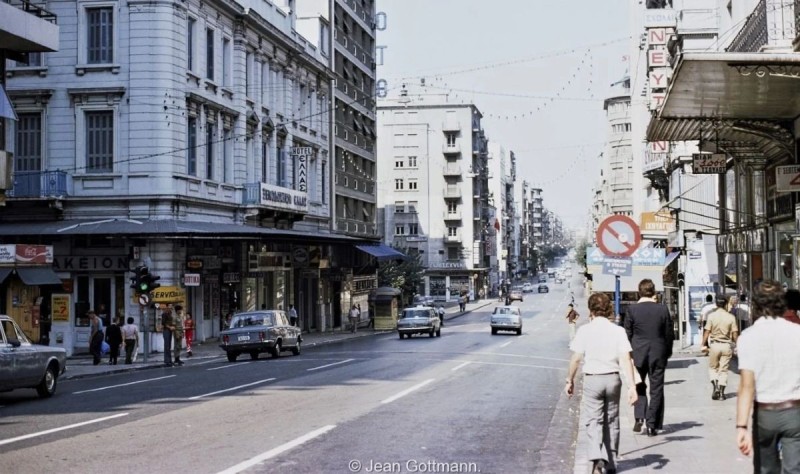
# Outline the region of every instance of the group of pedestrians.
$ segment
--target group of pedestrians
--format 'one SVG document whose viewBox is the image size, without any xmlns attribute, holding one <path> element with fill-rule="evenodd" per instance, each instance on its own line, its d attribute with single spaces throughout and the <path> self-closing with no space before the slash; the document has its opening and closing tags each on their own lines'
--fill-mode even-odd
<svg viewBox="0 0 800 474">
<path fill-rule="evenodd" d="M 736 409 L 736 442 L 741 452 L 754 458 L 754 471 L 758 473 L 800 473 L 800 326 L 796 311 L 800 309 L 800 292 L 793 290 L 786 291 L 779 282 L 768 280 L 757 284 L 747 308 L 748 319 L 744 322 L 730 311 L 731 301 L 721 296 L 706 299 L 700 318 L 703 335 L 701 350 L 709 356 L 709 374 L 713 400 L 724 400 L 729 366 L 734 355 L 738 355 L 740 381 Z M 628 385 L 628 401 L 634 408 L 634 431 L 656 436 L 664 428 L 664 379 L 668 360 L 671 356 L 674 337 L 673 321 L 665 305 L 657 303 L 654 283 L 646 278 L 640 282 L 638 289 L 640 298 L 637 303 L 628 307 L 623 328 L 613 324 L 613 310 L 609 297 L 602 293 L 591 294 L 588 303 L 591 320 L 571 336 L 578 316 L 573 307 L 568 309 L 567 320 L 570 325 L 572 355 L 565 391 L 570 398 L 574 393 L 574 381 L 580 361 L 584 360 L 583 407 L 592 473 L 616 472 L 616 459 L 619 447 L 619 405 L 623 375 Z"/>
<path fill-rule="evenodd" d="M 175 305 L 175 315 L 170 308 L 165 309 L 161 316 L 162 334 L 164 342 L 164 363 L 166 367 L 171 367 L 175 365 L 180 366 L 185 365 L 180 357 L 183 349 L 184 337 L 186 341 L 187 353 L 188 358 L 192 356 L 192 344 L 194 329 L 194 322 L 190 312 L 184 312 L 182 305 Z"/>
</svg>

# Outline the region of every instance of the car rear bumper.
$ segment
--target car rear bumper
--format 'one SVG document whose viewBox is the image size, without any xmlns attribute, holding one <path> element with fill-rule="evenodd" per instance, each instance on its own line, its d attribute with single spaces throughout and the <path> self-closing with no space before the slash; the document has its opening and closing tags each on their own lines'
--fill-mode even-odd
<svg viewBox="0 0 800 474">
<path fill-rule="evenodd" d="M 522 324 L 491 324 L 491 328 L 493 329 L 502 330 L 517 330 L 522 328 Z"/>
<path fill-rule="evenodd" d="M 427 327 L 407 328 L 398 328 L 398 332 L 401 334 L 427 334 L 433 331 L 435 329 L 431 326 Z"/>
<path fill-rule="evenodd" d="M 275 346 L 275 340 L 270 340 L 268 341 L 261 341 L 249 343 L 220 344 L 220 347 L 227 352 L 251 352 L 255 351 L 260 352 L 270 352 Z"/>
</svg>

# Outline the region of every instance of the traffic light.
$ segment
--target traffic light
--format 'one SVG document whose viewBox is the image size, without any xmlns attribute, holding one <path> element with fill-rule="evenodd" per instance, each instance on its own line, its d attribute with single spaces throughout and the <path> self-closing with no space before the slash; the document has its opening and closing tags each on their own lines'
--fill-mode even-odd
<svg viewBox="0 0 800 474">
<path fill-rule="evenodd" d="M 147 270 L 147 268 L 143 266 L 137 266 L 134 271 L 134 276 L 130 278 L 131 285 L 130 286 L 134 291 L 137 294 L 141 293 L 139 289 L 141 280 L 142 272 Z"/>
<path fill-rule="evenodd" d="M 157 281 L 160 280 L 160 276 L 156 276 L 149 273 L 149 269 L 143 266 L 139 276 L 138 285 L 138 292 L 144 294 L 149 293 L 157 288 L 161 286 Z"/>
</svg>

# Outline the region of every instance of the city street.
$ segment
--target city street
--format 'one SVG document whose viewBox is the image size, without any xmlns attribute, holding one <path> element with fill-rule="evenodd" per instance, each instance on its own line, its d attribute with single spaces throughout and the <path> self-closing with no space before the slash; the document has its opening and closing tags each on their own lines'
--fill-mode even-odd
<svg viewBox="0 0 800 474">
<path fill-rule="evenodd" d="M 463 463 L 457 472 L 571 472 L 572 444 L 577 432 L 577 413 L 559 404 L 569 354 L 562 314 L 569 297 L 566 284 L 550 284 L 551 294 L 525 294 L 523 336 L 490 333 L 488 320 L 495 303 L 447 322 L 440 339 L 423 336 L 400 340 L 396 333 L 386 333 L 318 347 L 306 348 L 300 356 L 228 362 L 222 357 L 190 360 L 184 368 L 165 368 L 62 381 L 57 396 L 48 400 L 37 400 L 30 389 L 0 395 L 3 434 L 0 443 L 3 465 L 12 472 L 142 472 L 367 472 L 423 472 L 432 463 Z"/>
</svg>

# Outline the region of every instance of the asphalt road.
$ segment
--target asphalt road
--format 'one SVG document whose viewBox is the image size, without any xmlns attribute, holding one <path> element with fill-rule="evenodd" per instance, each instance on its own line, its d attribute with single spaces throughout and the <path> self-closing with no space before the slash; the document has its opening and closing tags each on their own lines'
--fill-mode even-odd
<svg viewBox="0 0 800 474">
<path fill-rule="evenodd" d="M 242 358 L 232 365 L 221 356 L 180 368 L 159 369 L 63 381 L 55 398 L 39 401 L 31 389 L 0 394 L 0 471 L 17 473 L 86 472 L 109 473 L 141 472 L 156 473 L 281 472 L 304 473 L 394 472 L 471 472 L 494 473 L 571 472 L 577 422 L 574 402 L 567 402 L 561 393 L 569 355 L 564 310 L 569 298 L 566 285 L 552 285 L 549 294 L 526 294 L 523 304 L 524 328 L 522 337 L 507 333 L 491 336 L 488 320 L 493 305 L 448 322 L 439 339 L 422 336 L 402 340 L 392 333 L 303 350 L 303 355 L 253 361 Z"/>
</svg>

